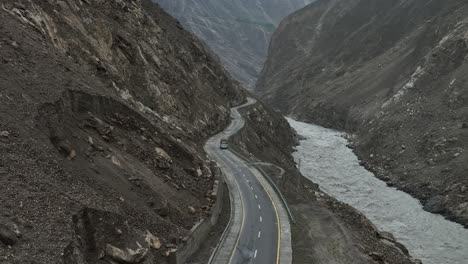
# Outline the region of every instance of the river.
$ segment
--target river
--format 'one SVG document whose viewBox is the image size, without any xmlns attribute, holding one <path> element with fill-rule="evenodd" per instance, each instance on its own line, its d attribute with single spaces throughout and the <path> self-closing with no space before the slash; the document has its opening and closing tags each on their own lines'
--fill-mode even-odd
<svg viewBox="0 0 468 264">
<path fill-rule="evenodd" d="M 413 257 L 420 259 L 426 264 L 468 264 L 468 230 L 458 224 L 447 220 L 441 216 L 424 211 L 422 206 L 418 200 L 403 192 L 388 186 L 360 165 L 358 159 L 351 149 L 347 147 L 348 142 L 344 137 L 344 133 L 314 125 L 287 119 L 292 127 L 306 139 L 301 141 L 294 155 L 295 160 L 301 159 L 301 171 L 303 175 L 319 185 L 323 191 L 339 200 L 347 203 L 363 213 L 382 231 L 390 232 L 403 244 L 407 247 Z"/>
</svg>

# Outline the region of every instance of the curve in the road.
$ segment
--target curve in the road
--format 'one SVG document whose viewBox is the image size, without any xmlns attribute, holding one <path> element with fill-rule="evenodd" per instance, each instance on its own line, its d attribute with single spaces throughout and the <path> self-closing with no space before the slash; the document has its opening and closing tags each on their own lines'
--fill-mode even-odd
<svg viewBox="0 0 468 264">
<path fill-rule="evenodd" d="M 211 138 L 205 146 L 205 150 L 213 160 L 217 161 L 222 170 L 229 188 L 231 199 L 231 220 L 220 242 L 213 255 L 211 263 L 236 264 L 244 263 L 248 264 L 253 263 L 272 263 L 290 264 L 292 256 L 289 220 L 281 201 L 260 172 L 229 150 L 223 150 L 219 148 L 219 141 L 223 138 L 227 138 L 238 132 L 244 126 L 245 121 L 237 110 L 257 102 L 250 97 L 246 104 L 231 109 L 232 122 L 225 131 Z"/>
</svg>

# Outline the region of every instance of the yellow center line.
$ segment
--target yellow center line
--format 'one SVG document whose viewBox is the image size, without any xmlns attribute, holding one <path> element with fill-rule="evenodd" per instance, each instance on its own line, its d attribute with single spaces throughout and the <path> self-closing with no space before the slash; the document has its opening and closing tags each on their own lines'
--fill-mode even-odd
<svg viewBox="0 0 468 264">
<path fill-rule="evenodd" d="M 245 211 L 244 200 L 242 196 L 241 190 L 236 178 L 234 177 L 234 173 L 222 158 L 215 150 L 213 153 L 218 159 L 226 168 L 234 178 L 235 183 L 239 193 L 241 200 L 242 210 L 243 216 L 240 230 L 234 247 L 231 254 L 228 264 L 231 264 L 235 251 L 237 248 L 240 240 L 241 234 L 244 228 L 245 220 Z M 273 205 L 277 219 L 278 227 L 278 240 L 277 255 L 277 259 L 276 264 L 280 263 L 279 262 L 280 237 L 280 233 L 279 218 L 277 210 L 275 205 L 270 195 L 261 182 L 259 181 L 262 185 L 264 189 L 269 197 Z M 234 108 L 238 115 L 241 116 L 237 111 L 237 109 L 247 106 L 256 102 L 256 101 L 249 98 L 247 103 L 241 106 Z M 236 121 L 239 122 L 237 118 L 230 126 L 234 124 L 237 126 Z M 239 159 L 235 154 L 231 152 L 235 157 Z M 250 170 L 251 170 L 246 164 L 245 166 Z M 243 163 L 242 159 L 240 163 Z"/>
<path fill-rule="evenodd" d="M 265 191 L 269 198 L 273 206 L 275 213 L 277 221 L 277 226 L 278 236 L 277 245 L 276 264 L 278 264 L 280 260 L 280 250 L 281 232 L 281 225 L 279 216 L 277 208 L 275 203 L 273 200 L 271 195 L 268 191 L 265 186 L 260 180 L 257 176 L 252 170 L 249 166 L 245 165 L 252 173 Z M 243 160 L 239 158 L 236 154 L 231 152 L 235 157 L 243 163 Z"/>
<path fill-rule="evenodd" d="M 267 194 L 274 208 L 276 217 L 277 219 L 277 228 L 278 234 L 277 249 L 276 264 L 278 264 L 280 260 L 280 249 L 281 233 L 281 229 L 280 220 L 276 205 L 272 198 L 272 197 L 268 191 L 265 186 L 260 180 L 255 173 L 252 172 L 257 179 L 260 184 Z M 251 170 L 250 167 L 249 170 Z"/>
</svg>

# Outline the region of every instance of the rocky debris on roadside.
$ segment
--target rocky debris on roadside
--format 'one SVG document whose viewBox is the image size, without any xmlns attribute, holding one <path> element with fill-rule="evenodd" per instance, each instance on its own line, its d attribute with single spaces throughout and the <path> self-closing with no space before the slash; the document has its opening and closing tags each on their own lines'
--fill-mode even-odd
<svg viewBox="0 0 468 264">
<path fill-rule="evenodd" d="M 214 199 L 215 198 L 216 198 L 218 191 L 220 182 L 218 181 L 220 180 L 215 180 L 214 182 L 212 191 L 208 192 L 207 195 L 209 197 Z"/>
<path fill-rule="evenodd" d="M 202 166 L 201 168 L 202 174 L 204 178 L 212 178 L 213 176 L 213 174 L 211 166 L 210 161 L 204 161 Z"/>
<path fill-rule="evenodd" d="M 64 252 L 64 263 L 79 264 L 79 258 L 112 260 L 121 263 L 139 263 L 145 261 L 152 263 L 161 256 L 162 252 L 160 252 L 162 241 L 148 230 L 142 232 L 137 228 L 131 224 L 121 216 L 113 213 L 87 208 L 81 211 L 73 217 L 73 222 L 75 229 L 74 237 Z M 87 250 L 88 247 L 93 247 L 99 252 L 98 256 Z"/>
<path fill-rule="evenodd" d="M 107 243 L 105 251 L 105 255 L 108 256 L 117 261 L 127 263 L 139 263 L 144 260 L 148 252 L 148 249 L 144 248 L 139 248 L 135 250 L 128 248 L 127 248 L 123 250 Z"/>
</svg>

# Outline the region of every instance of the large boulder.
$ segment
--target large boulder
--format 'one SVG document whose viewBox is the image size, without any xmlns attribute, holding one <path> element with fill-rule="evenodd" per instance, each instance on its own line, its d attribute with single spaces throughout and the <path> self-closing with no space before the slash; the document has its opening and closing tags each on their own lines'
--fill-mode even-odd
<svg viewBox="0 0 468 264">
<path fill-rule="evenodd" d="M 164 149 L 157 147 L 155 149 L 156 155 L 157 153 L 158 164 L 160 168 L 166 169 L 170 168 L 173 162 L 172 159 Z"/>
<path fill-rule="evenodd" d="M 1 131 L 0 133 L 0 137 L 4 137 L 5 138 L 9 137 L 10 133 L 7 131 Z"/>
<path fill-rule="evenodd" d="M 145 241 L 148 245 L 149 247 L 157 250 L 161 248 L 161 243 L 158 237 L 155 237 L 151 232 L 147 231 L 146 232 L 145 237 Z"/>
<path fill-rule="evenodd" d="M 125 263 L 138 263 L 144 260 L 148 252 L 148 248 L 139 248 L 135 250 L 127 248 L 128 249 L 123 250 L 114 246 L 107 244 L 106 246 L 105 255 L 106 255 L 117 261 Z"/>
<path fill-rule="evenodd" d="M 0 241 L 4 244 L 8 246 L 12 246 L 12 245 L 16 244 L 17 240 L 16 234 L 7 226 L 3 224 L 0 224 Z"/>
</svg>

